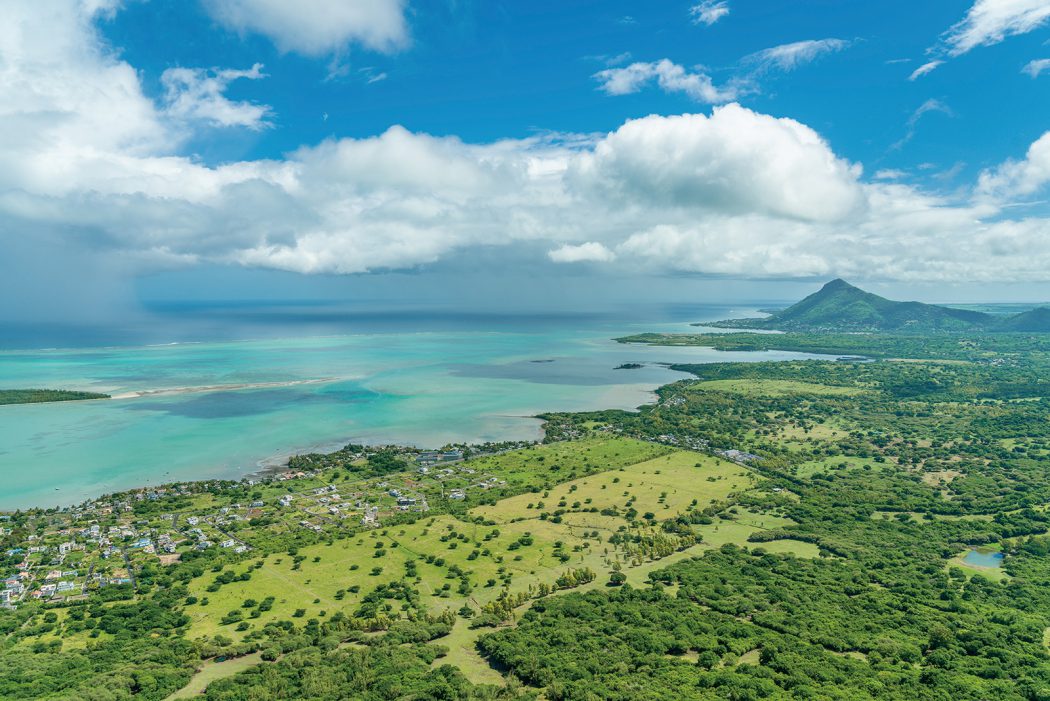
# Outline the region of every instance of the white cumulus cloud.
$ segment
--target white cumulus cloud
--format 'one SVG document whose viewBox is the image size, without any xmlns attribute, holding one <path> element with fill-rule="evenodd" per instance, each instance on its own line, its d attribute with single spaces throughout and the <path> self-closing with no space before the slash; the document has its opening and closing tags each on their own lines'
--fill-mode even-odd
<svg viewBox="0 0 1050 701">
<path fill-rule="evenodd" d="M 809 125 L 730 104 L 713 108 L 709 114 L 655 115 L 626 121 L 608 134 L 564 134 L 476 143 L 393 127 L 368 138 L 340 138 L 303 146 L 281 158 L 237 161 L 211 167 L 183 151 L 182 140 L 198 119 L 174 120 L 166 100 L 156 103 L 144 95 L 136 70 L 101 41 L 94 24 L 98 11 L 73 0 L 27 0 L 11 3 L 0 40 L 0 239 L 0 285 L 8 273 L 25 283 L 49 270 L 81 270 L 82 290 L 66 275 L 62 287 L 72 304 L 112 281 L 169 267 L 206 263 L 271 268 L 305 273 L 343 274 L 422 266 L 454 256 L 467 258 L 481 250 L 544 250 L 550 262 L 592 261 L 619 268 L 753 277 L 844 275 L 909 280 L 1050 280 L 1050 219 L 1015 216 L 1014 199 L 1038 194 L 1050 182 L 1050 134 L 1037 140 L 1023 157 L 986 170 L 972 187 L 948 198 L 925 193 L 884 173 L 868 178 Z"/>
<path fill-rule="evenodd" d="M 566 244 L 556 249 L 552 249 L 548 253 L 549 259 L 556 263 L 599 262 L 610 262 L 616 259 L 615 253 L 599 242 L 587 242 L 579 245 Z"/>
<path fill-rule="evenodd" d="M 838 218 L 863 204 L 858 178 L 861 169 L 837 157 L 816 132 L 797 121 L 766 116 L 735 104 L 716 108 L 710 117 L 698 113 L 670 117 L 654 116 L 630 121 L 598 143 L 592 151 L 578 155 L 574 168 L 574 178 L 612 201 L 642 201 L 651 206 L 673 206 L 736 213 L 759 211 L 790 218 L 817 220 Z"/>
<path fill-rule="evenodd" d="M 1030 195 L 1042 189 L 1050 180 L 1050 130 L 1030 145 L 1023 160 L 1009 160 L 995 168 L 986 170 L 980 174 L 977 189 L 982 195 L 1001 199 L 1011 199 L 1017 197 Z"/>
<path fill-rule="evenodd" d="M 267 126 L 266 118 L 272 113 L 269 106 L 243 101 L 232 101 L 223 94 L 232 81 L 240 79 L 257 80 L 266 76 L 261 71 L 263 65 L 257 63 L 247 70 L 224 69 L 172 68 L 165 70 L 160 79 L 165 91 L 166 108 L 168 115 L 181 120 L 200 120 L 217 126 L 226 127 L 238 126 L 258 130 Z"/>
<path fill-rule="evenodd" d="M 610 68 L 594 73 L 594 78 L 599 81 L 601 89 L 609 95 L 624 95 L 638 92 L 647 85 L 654 82 L 664 91 L 682 93 L 699 102 L 715 104 L 731 101 L 737 97 L 737 91 L 732 87 L 717 87 L 709 76 L 701 72 L 691 72 L 666 58 L 655 62 L 636 62 L 624 67 Z"/>
<path fill-rule="evenodd" d="M 355 42 L 371 50 L 388 52 L 403 46 L 408 40 L 408 30 L 405 15 L 405 0 L 272 0 L 202 0 L 206 10 L 220 24 L 238 32 L 264 35 L 273 41 L 280 50 L 315 57 L 339 53 Z"/>
</svg>

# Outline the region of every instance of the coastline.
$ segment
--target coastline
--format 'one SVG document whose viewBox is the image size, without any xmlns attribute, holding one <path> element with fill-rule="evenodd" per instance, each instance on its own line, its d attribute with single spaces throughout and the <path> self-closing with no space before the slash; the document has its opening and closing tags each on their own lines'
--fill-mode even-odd
<svg viewBox="0 0 1050 701">
<path fill-rule="evenodd" d="M 466 382 L 488 382 L 467 426 L 441 419 L 450 410 L 455 420 L 474 395 L 445 383 L 448 376 L 465 385 L 453 372 L 437 373 L 440 384 L 417 384 L 430 379 L 409 363 L 410 379 L 394 385 L 378 371 L 382 384 L 369 377 L 322 399 L 307 398 L 300 411 L 298 401 L 259 403 L 249 392 L 255 390 L 337 384 L 352 376 L 338 371 L 322 377 L 271 382 L 197 383 L 192 380 L 172 388 L 145 382 L 146 389 L 117 391 L 119 413 L 85 415 L 63 409 L 60 422 L 26 416 L 24 428 L 9 427 L 16 446 L 30 444 L 19 436 L 30 436 L 48 445 L 48 460 L 54 464 L 54 444 L 65 454 L 64 468 L 46 480 L 25 478 L 28 488 L 23 490 L 16 479 L 0 512 L 38 508 L 69 508 L 102 495 L 165 484 L 264 478 L 283 471 L 289 457 L 310 452 L 332 452 L 349 443 L 424 448 L 453 443 L 478 443 L 507 440 L 543 440 L 541 413 L 616 409 L 634 412 L 657 401 L 657 389 L 687 376 L 680 372 L 669 372 L 679 357 L 664 357 L 663 349 L 652 349 L 659 357 L 646 357 L 632 350 L 624 355 L 612 329 L 603 329 L 601 335 L 580 340 L 576 331 L 567 340 L 567 363 L 584 358 L 583 382 L 563 382 L 561 376 L 581 369 L 570 365 L 563 370 L 544 371 L 538 376 L 497 372 L 525 355 L 531 368 L 552 366 L 531 360 L 550 360 L 550 348 L 486 347 L 481 358 L 498 371 Z M 245 428 L 258 416 L 260 425 L 270 422 L 273 428 L 237 456 L 234 451 L 209 454 L 188 443 L 191 429 L 216 435 Z M 96 419 L 114 432 L 135 429 L 133 448 L 109 454 L 113 461 L 89 451 L 83 465 L 75 447 L 83 441 L 79 429 L 96 432 Z M 664 371 L 651 377 L 629 375 L 613 382 L 600 374 L 621 376 L 616 366 L 640 360 L 653 371 Z M 26 449 L 8 454 L 24 465 L 33 465 L 33 454 Z M 191 421 L 213 417 L 222 421 L 192 429 Z M 372 404 L 377 396 L 396 394 L 395 403 Z M 305 433 L 295 431 L 301 418 L 308 423 Z M 347 414 L 332 414 L 344 406 L 351 408 Z M 236 431 L 222 440 L 238 441 Z M 721 362 L 705 355 L 699 362 Z M 202 444 L 218 443 L 219 438 L 205 439 Z M 517 385 L 530 388 L 518 396 Z M 406 394 L 405 384 L 419 391 Z M 349 352 L 370 352 L 353 346 Z M 194 403 L 178 404 L 180 396 Z M 204 404 L 203 396 L 217 397 Z M 353 373 L 353 363 L 342 363 Z M 170 424 L 177 429 L 163 433 Z M 142 404 L 125 400 L 144 399 Z M 70 482 L 60 476 L 72 474 Z"/>
<path fill-rule="evenodd" d="M 209 385 L 141 390 L 132 391 L 111 395 L 108 400 L 123 400 L 150 397 L 229 391 L 249 390 L 324 384 L 338 382 L 343 378 L 330 377 L 317 379 L 265 382 Z"/>
</svg>

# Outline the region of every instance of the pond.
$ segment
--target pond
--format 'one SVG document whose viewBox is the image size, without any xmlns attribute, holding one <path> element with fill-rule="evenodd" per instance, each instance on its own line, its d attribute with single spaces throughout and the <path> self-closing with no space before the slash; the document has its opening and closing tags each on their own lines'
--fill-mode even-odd
<svg viewBox="0 0 1050 701">
<path fill-rule="evenodd" d="M 983 552 L 976 550 L 970 550 L 963 558 L 964 563 L 971 566 L 989 568 L 997 568 L 1001 567 L 1004 556 L 1001 552 Z"/>
</svg>

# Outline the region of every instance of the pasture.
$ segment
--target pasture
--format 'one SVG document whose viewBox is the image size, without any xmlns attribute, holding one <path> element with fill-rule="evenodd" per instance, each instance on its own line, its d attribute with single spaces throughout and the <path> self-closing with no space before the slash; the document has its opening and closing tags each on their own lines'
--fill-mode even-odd
<svg viewBox="0 0 1050 701">
<path fill-rule="evenodd" d="M 745 378 L 741 379 L 707 380 L 691 384 L 688 389 L 724 392 L 744 396 L 755 396 L 774 397 L 796 395 L 840 396 L 856 396 L 867 391 L 859 388 L 814 383 L 790 380 Z"/>
<path fill-rule="evenodd" d="M 614 523 L 600 519 L 602 510 L 617 509 L 622 512 L 632 509 L 639 514 L 651 513 L 660 520 L 676 516 L 690 506 L 702 508 L 715 502 L 726 500 L 731 494 L 755 487 L 759 479 L 752 472 L 734 463 L 689 451 L 679 451 L 653 459 L 560 484 L 540 493 L 528 493 L 505 499 L 493 506 L 479 506 L 470 513 L 498 523 L 507 523 L 521 519 L 537 519 L 541 513 L 562 510 L 574 515 L 573 522 L 594 527 L 609 526 Z"/>
<path fill-rule="evenodd" d="M 690 510 L 699 510 L 716 503 L 730 505 L 735 495 L 760 487 L 760 478 L 745 467 L 714 457 L 633 440 L 614 438 L 554 444 L 465 462 L 479 474 L 495 474 L 532 480 L 551 471 L 552 464 L 571 471 L 605 470 L 470 509 L 467 519 L 448 514 L 422 517 L 411 523 L 364 529 L 348 537 L 250 559 L 209 571 L 190 581 L 187 613 L 191 619 L 188 634 L 192 639 L 220 635 L 237 639 L 274 621 L 324 620 L 338 612 L 356 618 L 401 618 L 413 607 L 435 614 L 468 608 L 476 612 L 505 593 L 529 593 L 553 584 L 567 569 L 587 567 L 599 574 L 596 582 L 605 583 L 612 568 L 623 567 L 633 582 L 642 583 L 648 570 L 670 560 L 702 554 L 705 549 L 727 543 L 745 545 L 752 532 L 789 525 L 787 518 L 738 510 L 693 528 L 703 543 L 674 547 L 679 537 L 662 532 L 661 522 Z M 760 545 L 769 551 L 815 556 L 816 548 L 806 543 L 779 541 Z M 385 596 L 376 601 L 375 591 L 404 584 L 413 591 L 411 597 Z M 662 551 L 637 547 L 639 541 L 664 541 Z"/>
</svg>

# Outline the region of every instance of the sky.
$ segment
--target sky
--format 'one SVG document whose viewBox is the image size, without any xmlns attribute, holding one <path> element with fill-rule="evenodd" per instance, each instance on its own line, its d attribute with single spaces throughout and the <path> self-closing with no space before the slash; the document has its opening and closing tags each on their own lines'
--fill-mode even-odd
<svg viewBox="0 0 1050 701">
<path fill-rule="evenodd" d="M 844 0 L 485 1 L 433 0 L 0 0 L 0 319 L 106 317 L 158 300 L 283 298 L 424 299 L 464 305 L 571 305 L 610 297 L 791 299 L 836 276 L 890 295 L 939 301 L 1050 300 L 1050 0 L 940 0 L 934 3 Z"/>
</svg>

